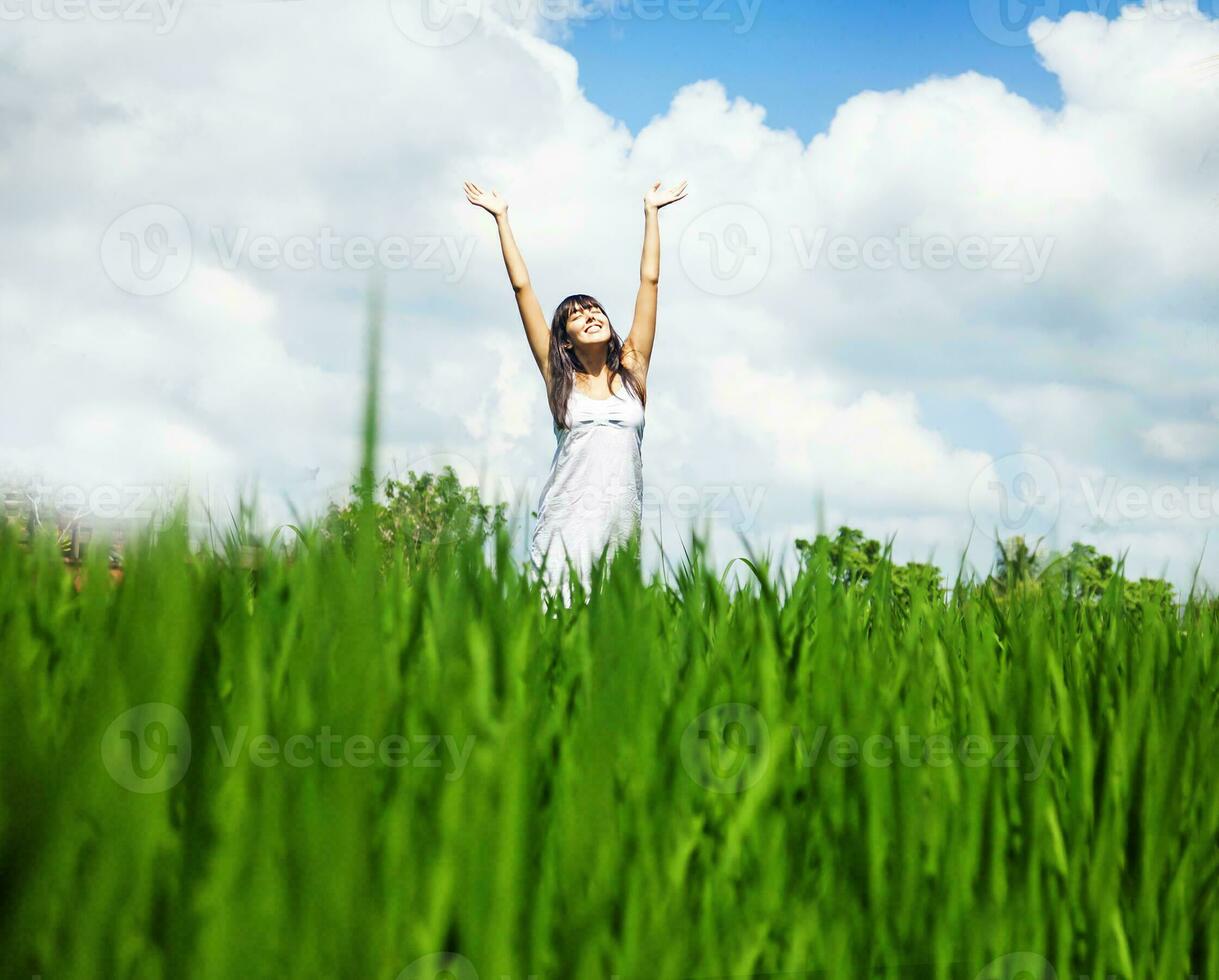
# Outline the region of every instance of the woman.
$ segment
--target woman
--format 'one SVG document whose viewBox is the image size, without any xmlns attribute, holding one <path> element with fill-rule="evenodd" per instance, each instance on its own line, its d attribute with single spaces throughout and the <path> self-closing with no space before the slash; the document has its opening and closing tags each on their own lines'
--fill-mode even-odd
<svg viewBox="0 0 1219 980">
<path fill-rule="evenodd" d="M 647 377 L 655 333 L 659 272 L 659 209 L 687 196 L 685 180 L 665 191 L 658 180 L 644 195 L 645 231 L 638 292 L 632 325 L 625 342 L 620 339 L 599 301 L 586 294 L 570 295 L 559 304 L 548 326 L 509 224 L 507 202 L 495 191 L 486 192 L 471 182 L 464 183 L 468 200 L 495 216 L 503 255 L 529 345 L 546 386 L 557 446 L 538 506 L 538 521 L 531 541 L 530 556 L 552 590 L 561 590 L 565 605 L 570 603 L 567 561 L 573 563 L 587 592 L 593 561 L 640 532 L 643 484 L 641 454 Z"/>
</svg>

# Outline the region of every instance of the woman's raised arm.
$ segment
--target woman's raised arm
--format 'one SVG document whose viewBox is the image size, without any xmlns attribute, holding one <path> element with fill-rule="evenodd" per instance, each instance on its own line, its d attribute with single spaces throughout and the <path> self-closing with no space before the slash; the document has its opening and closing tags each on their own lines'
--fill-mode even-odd
<svg viewBox="0 0 1219 980">
<path fill-rule="evenodd" d="M 654 341 L 656 321 L 660 264 L 660 242 L 658 212 L 662 208 L 686 196 L 686 180 L 667 190 L 660 190 L 661 182 L 657 180 L 644 196 L 645 229 L 640 271 L 640 287 L 637 295 L 632 326 L 623 346 L 623 357 L 642 383 L 646 378 Z"/>
<path fill-rule="evenodd" d="M 467 198 L 473 204 L 482 208 L 495 217 L 503 256 L 527 338 L 536 363 L 545 380 L 547 376 L 550 335 L 549 325 L 533 290 L 526 265 L 514 238 L 507 216 L 508 204 L 496 191 L 485 191 L 467 180 L 465 187 Z"/>
</svg>

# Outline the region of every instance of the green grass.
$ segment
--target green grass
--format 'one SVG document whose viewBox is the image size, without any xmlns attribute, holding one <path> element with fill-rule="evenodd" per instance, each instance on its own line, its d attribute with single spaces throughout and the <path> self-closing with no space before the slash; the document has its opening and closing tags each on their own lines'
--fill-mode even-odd
<svg viewBox="0 0 1219 980">
<path fill-rule="evenodd" d="M 307 544 L 263 550 L 256 568 L 189 547 L 182 525 L 173 523 L 129 548 L 122 584 L 112 584 L 97 551 L 78 595 L 51 542 L 20 547 L 10 529 L 0 531 L 0 961 L 3 976 L 81 977 L 640 978 L 787 976 L 1015 977 L 1019 975 L 1164 977 L 1219 976 L 1219 728 L 1216 724 L 1219 609 L 1193 600 L 1178 617 L 1124 602 L 1119 578 L 1093 603 L 1030 587 L 999 598 L 985 585 L 960 584 L 950 603 L 898 602 L 880 576 L 865 588 L 834 584 L 821 555 L 782 588 L 761 566 L 754 589 L 728 593 L 697 547 L 676 582 L 644 581 L 626 555 L 591 601 L 549 615 L 500 536 L 490 553 L 476 540 L 443 549 L 434 564 L 397 562 L 385 573 L 371 547 L 349 554 L 305 529 Z"/>
<path fill-rule="evenodd" d="M 4 977 L 515 979 L 519 978 L 904 977 L 1219 977 L 1219 603 L 1194 597 L 1179 610 L 1113 575 L 1085 602 L 1052 582 L 957 583 L 950 601 L 930 600 L 913 575 L 871 566 L 868 583 L 842 584 L 826 542 L 807 549 L 795 581 L 778 581 L 756 561 L 750 589 L 728 591 L 697 541 L 674 579 L 644 581 L 633 550 L 620 554 L 589 601 L 546 610 L 536 582 L 512 557 L 508 531 L 439 536 L 430 560 L 396 546 L 413 536 L 373 530 L 377 371 L 370 366 L 355 528 L 332 537 L 302 526 L 259 543 L 246 532 L 247 510 L 217 547 L 192 548 L 181 516 L 127 548 L 121 584 L 110 580 L 104 547 L 90 547 L 78 590 L 51 534 L 25 543 L 0 523 L 0 972 Z M 380 293 L 372 292 L 369 365 L 377 363 Z"/>
</svg>

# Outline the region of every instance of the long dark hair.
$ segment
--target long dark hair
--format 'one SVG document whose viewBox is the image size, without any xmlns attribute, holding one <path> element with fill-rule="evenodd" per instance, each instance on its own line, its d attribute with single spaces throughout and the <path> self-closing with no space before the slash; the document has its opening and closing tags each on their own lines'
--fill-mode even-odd
<svg viewBox="0 0 1219 980">
<path fill-rule="evenodd" d="M 558 306 L 552 318 L 548 361 L 549 377 L 548 401 L 556 426 L 561 429 L 568 428 L 566 416 L 568 400 L 573 389 L 575 375 L 587 373 L 573 347 L 568 346 L 567 322 L 572 313 L 593 307 L 605 315 L 610 331 L 606 361 L 610 374 L 610 390 L 613 397 L 613 377 L 620 375 L 625 386 L 637 396 L 642 404 L 646 402 L 642 386 L 631 370 L 622 363 L 623 343 L 616 332 L 603 306 L 592 296 L 585 294 L 575 294 L 565 298 Z"/>
</svg>

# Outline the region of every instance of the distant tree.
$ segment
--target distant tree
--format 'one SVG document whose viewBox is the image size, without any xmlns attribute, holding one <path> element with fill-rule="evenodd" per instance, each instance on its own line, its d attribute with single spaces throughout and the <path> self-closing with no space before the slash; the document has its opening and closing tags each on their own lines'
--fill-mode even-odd
<svg viewBox="0 0 1219 980">
<path fill-rule="evenodd" d="M 1136 582 L 1126 582 L 1123 591 L 1123 600 L 1127 610 L 1134 614 L 1140 614 L 1145 607 L 1157 609 L 1166 618 L 1175 618 L 1178 610 L 1176 594 L 1171 584 L 1163 580 L 1143 577 Z"/>
<path fill-rule="evenodd" d="M 1102 594 L 1115 573 L 1115 564 L 1112 557 L 1100 554 L 1094 546 L 1076 541 L 1065 554 L 1057 556 L 1047 563 L 1043 578 L 1053 577 L 1058 580 L 1064 593 L 1080 601 L 1096 600 Z"/>
<path fill-rule="evenodd" d="M 1084 602 L 1097 602 L 1121 570 L 1112 557 L 1100 554 L 1094 546 L 1076 542 L 1063 554 L 1052 554 L 1018 536 L 997 542 L 994 569 L 987 581 L 999 596 L 1008 596 L 1022 591 L 1056 591 Z M 808 567 L 819 553 L 824 555 L 834 581 L 848 585 L 868 585 L 882 573 L 887 573 L 891 592 L 901 608 L 908 610 L 915 596 L 934 602 L 942 602 L 947 594 L 940 569 L 933 564 L 912 562 L 902 565 L 890 562 L 882 545 L 857 529 L 843 525 L 832 538 L 821 533 L 812 541 L 798 537 L 795 543 L 802 565 Z M 1175 614 L 1177 597 L 1171 584 L 1160 579 L 1142 578 L 1136 582 L 1122 581 L 1124 605 L 1131 612 L 1150 604 L 1168 615 Z"/>
<path fill-rule="evenodd" d="M 911 562 L 894 568 L 893 583 L 895 595 L 904 608 L 908 609 L 916 596 L 930 603 L 942 603 L 947 595 L 941 570 L 934 564 Z"/>
<path fill-rule="evenodd" d="M 1111 556 L 1099 554 L 1094 546 L 1075 542 L 1068 553 L 1067 558 L 1068 584 L 1074 589 L 1077 596 L 1081 598 L 1093 597 L 1103 591 L 1114 571 L 1114 561 Z"/>
<path fill-rule="evenodd" d="M 835 580 L 845 584 L 864 584 L 870 580 L 881 555 L 881 546 L 879 542 L 868 538 L 858 529 L 842 526 L 833 539 L 821 533 L 812 543 L 805 539 L 797 539 L 795 544 L 802 561 L 809 561 L 819 549 L 826 552 Z"/>
<path fill-rule="evenodd" d="M 5 486 L 0 493 L 0 516 L 8 525 L 20 528 L 22 541 L 28 544 L 37 535 L 47 533 L 54 534 L 58 547 L 66 560 L 77 561 L 81 558 L 84 544 L 93 534 L 86 520 L 90 516 L 87 507 L 66 508 L 54 500 L 52 496 L 37 489 L 31 482 L 25 485 Z"/>
<path fill-rule="evenodd" d="M 834 580 L 845 585 L 868 585 L 883 572 L 887 572 L 893 596 L 903 608 L 908 609 L 913 596 L 918 595 L 930 601 L 943 601 L 946 594 L 940 569 L 932 564 L 912 562 L 901 566 L 892 562 L 880 542 L 869 538 L 859 529 L 841 526 L 833 538 L 820 534 L 811 542 L 806 539 L 796 539 L 795 546 L 803 564 L 808 565 L 819 551 L 826 555 Z"/>
<path fill-rule="evenodd" d="M 1148 603 L 1168 615 L 1176 615 L 1176 594 L 1172 584 L 1161 579 L 1143 578 L 1136 581 L 1124 580 L 1120 567 L 1111 556 L 1103 555 L 1092 545 L 1074 542 L 1064 554 L 1043 554 L 1038 547 L 1030 547 L 1023 538 L 1014 537 L 998 544 L 995 571 L 990 580 L 1000 595 L 1023 589 L 1056 590 L 1081 602 L 1097 602 L 1115 578 L 1120 580 L 1124 605 L 1132 614 Z"/>
<path fill-rule="evenodd" d="M 463 487 L 452 468 L 447 466 L 438 474 L 408 472 L 405 480 L 387 478 L 381 485 L 373 506 L 377 536 L 385 548 L 387 562 L 392 561 L 395 554 L 402 552 L 410 562 L 430 559 L 442 548 L 471 537 L 486 538 L 506 523 L 506 504 L 483 505 L 476 487 Z M 322 524 L 322 532 L 339 540 L 350 550 L 358 535 L 361 507 L 358 485 L 352 485 L 352 500 L 340 505 L 332 505 Z"/>
<path fill-rule="evenodd" d="M 1040 574 L 1046 563 L 1039 542 L 1031 546 L 1022 536 L 1015 536 L 1006 540 L 997 542 L 995 569 L 991 577 L 992 584 L 1000 594 L 1010 594 L 1022 588 L 1037 588 Z"/>
</svg>

